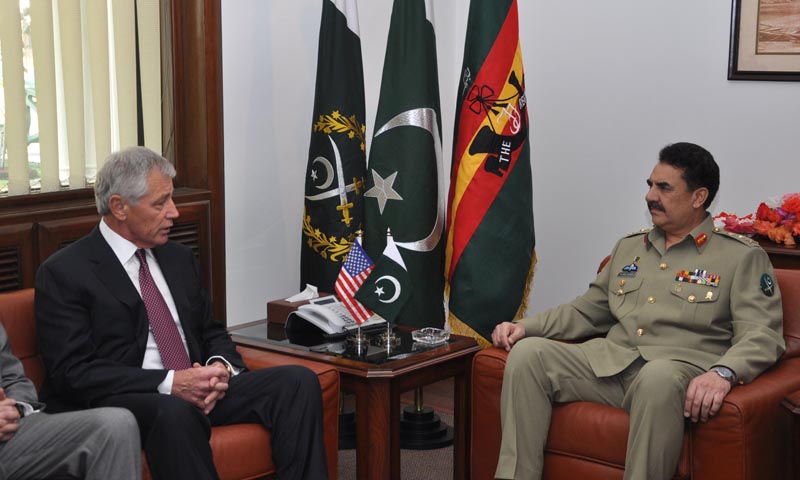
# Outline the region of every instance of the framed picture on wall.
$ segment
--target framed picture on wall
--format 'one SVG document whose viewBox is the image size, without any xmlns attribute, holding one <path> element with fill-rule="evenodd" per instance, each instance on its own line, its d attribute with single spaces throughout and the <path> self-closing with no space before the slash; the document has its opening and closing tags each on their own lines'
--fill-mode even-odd
<svg viewBox="0 0 800 480">
<path fill-rule="evenodd" d="M 731 31 L 729 57 L 728 80 L 800 81 L 800 0 L 732 0 Z"/>
</svg>

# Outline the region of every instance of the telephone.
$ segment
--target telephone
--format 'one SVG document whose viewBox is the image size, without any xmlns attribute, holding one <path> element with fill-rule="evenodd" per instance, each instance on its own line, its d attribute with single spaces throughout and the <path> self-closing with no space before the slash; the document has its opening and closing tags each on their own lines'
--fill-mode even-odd
<svg viewBox="0 0 800 480">
<path fill-rule="evenodd" d="M 338 301 L 335 296 L 327 296 L 311 300 L 308 304 L 299 306 L 297 310 L 288 315 L 285 329 L 302 329 L 308 324 L 315 325 L 327 338 L 344 336 L 350 331 L 358 328 L 358 324 L 342 302 Z M 362 329 L 381 325 L 385 325 L 386 321 L 378 316 L 374 316 L 361 324 Z"/>
</svg>

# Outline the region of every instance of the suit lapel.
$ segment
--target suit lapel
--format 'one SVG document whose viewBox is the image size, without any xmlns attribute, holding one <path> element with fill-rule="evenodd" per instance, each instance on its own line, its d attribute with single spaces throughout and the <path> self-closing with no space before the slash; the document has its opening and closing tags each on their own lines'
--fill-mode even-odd
<svg viewBox="0 0 800 480">
<path fill-rule="evenodd" d="M 100 232 L 99 227 L 95 227 L 89 236 L 90 242 L 89 259 L 94 265 L 94 273 L 111 294 L 121 302 L 131 313 L 131 317 L 136 319 L 137 342 L 143 354 L 146 346 L 149 323 L 143 303 L 139 294 L 119 260 Z"/>
</svg>

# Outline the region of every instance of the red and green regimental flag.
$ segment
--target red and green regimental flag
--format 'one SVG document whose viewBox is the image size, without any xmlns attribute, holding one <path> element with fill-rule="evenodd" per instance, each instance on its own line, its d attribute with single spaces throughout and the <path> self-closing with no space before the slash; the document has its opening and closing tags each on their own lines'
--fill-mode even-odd
<svg viewBox="0 0 800 480">
<path fill-rule="evenodd" d="M 407 269 L 413 291 L 397 317 L 398 324 L 422 327 L 427 326 L 443 327 L 445 322 L 444 303 L 444 218 L 445 202 L 441 142 L 441 123 L 435 34 L 431 0 L 395 0 L 391 17 L 373 138 L 370 151 L 365 198 L 365 215 L 364 248 L 372 258 L 378 258 L 384 250 L 389 229 Z"/>
<path fill-rule="evenodd" d="M 333 292 L 336 279 L 358 231 L 363 226 L 363 199 L 366 164 L 365 137 L 365 104 L 362 57 L 355 0 L 322 0 L 322 12 L 319 41 L 315 99 L 306 178 L 301 250 L 301 290 L 307 283 L 317 286 L 322 292 Z"/>
<path fill-rule="evenodd" d="M 516 0 L 472 0 L 470 5 L 462 71 L 458 92 L 450 189 L 449 191 L 445 272 L 449 297 L 449 322 L 453 332 L 474 337 L 484 346 L 488 346 L 493 328 L 499 323 L 521 317 L 525 310 L 535 262 L 531 164 L 529 159 L 528 120 Z"/>
</svg>

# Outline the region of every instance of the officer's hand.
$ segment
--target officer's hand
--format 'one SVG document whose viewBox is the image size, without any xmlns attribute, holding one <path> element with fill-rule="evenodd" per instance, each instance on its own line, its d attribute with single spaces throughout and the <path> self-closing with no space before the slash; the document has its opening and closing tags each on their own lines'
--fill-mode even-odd
<svg viewBox="0 0 800 480">
<path fill-rule="evenodd" d="M 0 388 L 0 443 L 6 442 L 11 439 L 16 431 L 18 430 L 20 417 L 17 409 L 15 400 L 6 397 L 2 388 Z"/>
<path fill-rule="evenodd" d="M 691 418 L 692 422 L 706 422 L 708 418 L 716 415 L 721 407 L 724 398 L 731 389 L 731 384 L 726 380 L 721 377 L 715 372 L 711 371 L 698 376 L 691 380 L 687 390 L 684 408 L 684 417 Z"/>
<path fill-rule="evenodd" d="M 525 336 L 525 330 L 523 326 L 517 323 L 503 322 L 495 327 L 492 333 L 492 342 L 495 347 L 503 348 L 507 351 L 509 351 L 517 341 Z"/>
</svg>

